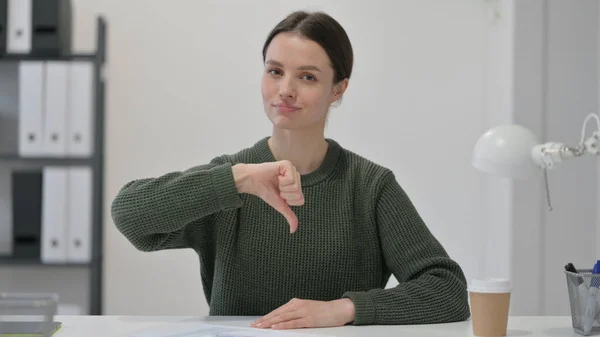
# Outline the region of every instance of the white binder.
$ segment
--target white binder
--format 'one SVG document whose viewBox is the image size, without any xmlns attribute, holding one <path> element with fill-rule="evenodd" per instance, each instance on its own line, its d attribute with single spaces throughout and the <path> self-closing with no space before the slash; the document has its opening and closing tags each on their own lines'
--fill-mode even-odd
<svg viewBox="0 0 600 337">
<path fill-rule="evenodd" d="M 67 203 L 68 191 L 67 187 L 68 175 L 67 169 L 62 167 L 44 167 L 43 171 L 42 194 L 42 236 L 41 259 L 43 263 L 63 263 L 67 262 Z"/>
<path fill-rule="evenodd" d="M 43 62 L 33 61 L 23 61 L 19 63 L 19 129 L 19 154 L 24 157 L 39 156 L 43 155 L 43 114 L 45 67 Z"/>
<path fill-rule="evenodd" d="M 69 167 L 68 188 L 68 227 L 67 232 L 68 244 L 67 248 L 68 262 L 73 263 L 90 263 L 92 256 L 91 242 L 92 238 L 92 170 L 88 167 Z"/>
<path fill-rule="evenodd" d="M 92 155 L 93 151 L 94 126 L 93 119 L 94 90 L 93 73 L 93 64 L 88 61 L 72 61 L 70 65 L 69 74 L 69 118 L 67 147 L 69 156 L 74 157 L 88 157 Z"/>
<path fill-rule="evenodd" d="M 32 38 L 32 0 L 8 0 L 7 5 L 7 53 L 12 54 L 22 54 L 31 52 Z"/>
<path fill-rule="evenodd" d="M 45 92 L 44 98 L 45 100 L 45 110 L 43 130 L 44 137 L 43 144 L 44 155 L 50 157 L 65 157 L 67 153 L 67 137 L 68 81 L 68 63 L 64 61 L 46 61 Z"/>
</svg>

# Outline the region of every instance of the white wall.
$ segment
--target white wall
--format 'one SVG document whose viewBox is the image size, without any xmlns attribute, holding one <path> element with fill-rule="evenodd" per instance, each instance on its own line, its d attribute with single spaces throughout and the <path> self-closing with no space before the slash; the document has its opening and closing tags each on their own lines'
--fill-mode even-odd
<svg viewBox="0 0 600 337">
<path fill-rule="evenodd" d="M 342 105 L 331 115 L 327 135 L 338 140 L 344 146 L 393 169 L 428 224 L 453 257 L 463 266 L 468 278 L 488 276 L 492 273 L 511 273 L 515 281 L 514 313 L 536 314 L 568 311 L 566 306 L 555 310 L 566 295 L 561 267 L 569 260 L 582 265 L 593 259 L 591 237 L 580 239 L 596 219 L 580 207 L 592 205 L 597 199 L 575 202 L 580 192 L 591 198 L 596 192 L 580 179 L 589 173 L 592 162 L 570 163 L 550 178 L 556 211 L 551 217 L 543 214 L 539 182 L 517 185 L 484 176 L 470 167 L 471 150 L 479 134 L 497 122 L 515 119 L 556 140 L 576 141 L 583 115 L 596 108 L 597 96 L 589 101 L 597 86 L 597 65 L 590 69 L 590 60 L 597 60 L 597 7 L 589 1 L 580 7 L 552 0 L 549 23 L 555 26 L 548 50 L 555 52 L 544 69 L 536 68 L 545 47 L 535 44 L 536 36 L 545 36 L 545 23 L 536 7 L 543 8 L 544 2 L 532 1 L 527 11 L 512 12 L 512 1 L 377 1 L 307 1 L 300 4 L 268 0 L 250 2 L 239 0 L 202 1 L 180 0 L 176 5 L 157 0 L 103 1 L 74 0 L 75 46 L 82 51 L 93 49 L 95 14 L 104 14 L 108 21 L 107 118 L 105 209 L 104 313 L 109 314 L 206 314 L 208 310 L 201 288 L 197 258 L 192 251 L 138 253 L 116 230 L 110 219 L 110 203 L 121 186 L 132 179 L 157 175 L 203 163 L 220 154 L 234 152 L 271 132 L 269 122 L 263 115 L 260 98 L 261 48 L 268 31 L 291 10 L 304 8 L 323 9 L 338 19 L 348 32 L 355 49 L 355 70 Z M 496 238 L 501 236 L 515 249 L 512 270 L 506 248 Z M 564 243 L 558 242 L 570 228 L 564 224 L 575 224 L 577 236 Z M 545 282 L 537 294 L 531 295 L 529 279 Z M 524 202 L 535 196 L 537 212 L 523 206 Z M 489 226 L 514 223 L 516 228 L 513 232 Z M 535 30 L 519 28 L 530 17 Z M 498 244 L 500 261 L 496 261 L 491 244 Z M 542 118 L 541 111 L 551 111 L 549 119 Z M 592 21 L 595 32 L 584 31 Z M 519 49 L 533 41 L 533 49 Z M 583 38 L 581 42 L 571 41 L 572 35 Z M 536 245 L 529 251 L 528 238 Z M 547 128 L 547 121 L 559 122 Z M 580 174 L 567 178 L 566 172 Z M 551 246 L 561 250 L 549 253 Z M 571 13 L 562 19 L 559 13 Z M 531 262 L 539 261 L 539 270 Z M 498 9 L 500 20 L 493 15 Z"/>
<path fill-rule="evenodd" d="M 553 0 L 548 2 L 547 62 L 545 96 L 545 138 L 549 140 L 560 140 L 573 145 L 579 142 L 583 119 L 591 112 L 598 112 L 598 1 L 592 0 L 576 2 L 576 6 L 559 0 Z M 597 158 L 591 156 L 565 163 L 559 169 L 549 175 L 551 191 L 555 210 L 543 213 L 543 244 L 544 270 L 542 276 L 546 280 L 543 296 L 544 315 L 569 314 L 568 299 L 563 272 L 565 263 L 571 262 L 583 269 L 591 269 L 596 260 L 596 225 L 598 221 L 596 210 L 598 206 L 597 189 Z M 593 128 L 588 125 L 588 136 Z"/>
<path fill-rule="evenodd" d="M 512 228 L 513 266 L 511 272 L 514 289 L 511 303 L 514 314 L 525 315 L 538 315 L 543 313 L 542 283 L 546 280 L 542 277 L 542 248 L 543 241 L 541 233 L 543 229 L 542 216 L 545 211 L 542 183 L 539 179 L 511 182 L 508 187 L 511 191 L 510 208 L 510 224 Z M 545 96 L 546 70 L 547 66 L 545 61 L 547 2 L 543 0 L 515 1 L 513 60 L 514 64 L 513 108 L 512 114 L 513 122 L 527 127 L 538 136 L 539 142 L 544 139 Z M 556 289 L 559 293 L 565 289 Z"/>
<path fill-rule="evenodd" d="M 485 28 L 484 90 L 482 114 L 483 118 L 483 128 L 488 129 L 501 124 L 510 123 L 512 119 L 514 78 L 514 23 L 515 19 L 514 0 L 490 2 L 486 10 L 487 24 Z M 498 277 L 512 279 L 511 268 L 512 243 L 511 236 L 511 208 L 512 192 L 509 179 L 486 175 L 481 183 L 482 211 L 483 218 L 481 223 L 485 231 L 481 239 L 485 244 L 480 260 L 483 270 L 482 274 L 487 277 Z"/>
</svg>

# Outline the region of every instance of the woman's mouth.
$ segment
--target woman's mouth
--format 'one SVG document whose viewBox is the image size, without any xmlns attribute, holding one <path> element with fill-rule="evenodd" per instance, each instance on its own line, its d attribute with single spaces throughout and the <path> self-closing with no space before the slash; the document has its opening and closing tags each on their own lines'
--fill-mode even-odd
<svg viewBox="0 0 600 337">
<path fill-rule="evenodd" d="M 289 113 L 294 112 L 300 109 L 301 108 L 292 105 L 282 104 L 274 104 L 278 112 L 283 113 Z"/>
</svg>

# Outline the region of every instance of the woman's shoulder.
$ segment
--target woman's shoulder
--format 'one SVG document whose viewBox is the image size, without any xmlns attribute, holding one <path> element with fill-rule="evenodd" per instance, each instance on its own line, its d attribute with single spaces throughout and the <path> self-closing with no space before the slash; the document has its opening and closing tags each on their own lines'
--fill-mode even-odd
<svg viewBox="0 0 600 337">
<path fill-rule="evenodd" d="M 264 150 L 265 145 L 268 137 L 263 137 L 255 142 L 254 144 L 244 147 L 240 149 L 227 152 L 221 154 L 213 158 L 211 162 L 217 164 L 223 164 L 228 163 L 233 165 L 242 163 L 247 164 L 256 163 L 260 163 L 265 161 L 263 153 L 261 156 L 261 150 Z"/>
<path fill-rule="evenodd" d="M 383 181 L 390 178 L 393 178 L 393 171 L 389 168 L 373 160 L 365 155 L 339 145 L 343 154 L 342 166 L 343 170 L 357 178 L 373 182 Z"/>
<path fill-rule="evenodd" d="M 391 191 L 398 197 L 406 197 L 404 190 L 392 169 L 371 159 L 366 156 L 342 147 L 343 158 L 340 172 L 342 176 L 354 181 L 353 185 L 358 186 L 362 193 L 374 199 L 378 199 L 386 191 Z"/>
</svg>

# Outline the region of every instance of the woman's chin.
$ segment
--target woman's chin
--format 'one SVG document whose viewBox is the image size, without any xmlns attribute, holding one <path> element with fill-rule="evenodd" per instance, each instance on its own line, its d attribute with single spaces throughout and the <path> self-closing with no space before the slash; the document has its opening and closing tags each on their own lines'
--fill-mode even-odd
<svg viewBox="0 0 600 337">
<path fill-rule="evenodd" d="M 278 128 L 285 129 L 290 129 L 290 130 L 299 128 L 299 124 L 295 121 L 289 117 L 287 116 L 275 115 L 277 116 L 269 116 L 269 118 L 273 125 L 274 126 Z"/>
</svg>

